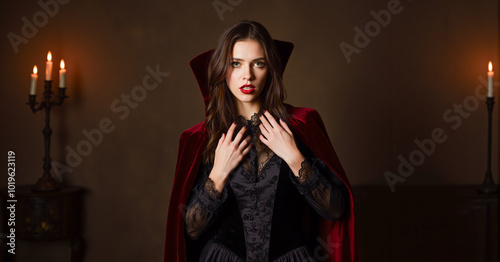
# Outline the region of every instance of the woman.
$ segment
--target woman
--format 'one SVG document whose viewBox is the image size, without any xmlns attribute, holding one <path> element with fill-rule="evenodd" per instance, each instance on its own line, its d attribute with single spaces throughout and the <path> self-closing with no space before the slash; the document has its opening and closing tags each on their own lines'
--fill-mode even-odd
<svg viewBox="0 0 500 262">
<path fill-rule="evenodd" d="M 265 28 L 257 22 L 241 21 L 227 28 L 220 39 L 217 48 L 194 59 L 191 63 L 206 102 L 206 120 L 196 126 L 185 131 L 181 138 L 176 174 L 168 214 L 165 261 L 359 261 L 355 228 L 354 203 L 349 183 L 332 147 L 321 119 L 316 111 L 306 108 L 297 108 L 284 104 L 284 90 L 281 77 L 292 48 L 291 44 L 273 40 Z M 205 69 L 208 60 L 208 77 Z"/>
</svg>

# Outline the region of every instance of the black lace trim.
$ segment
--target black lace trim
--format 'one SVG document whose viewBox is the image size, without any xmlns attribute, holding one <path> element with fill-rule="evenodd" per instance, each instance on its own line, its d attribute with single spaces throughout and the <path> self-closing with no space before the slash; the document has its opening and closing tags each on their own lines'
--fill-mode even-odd
<svg viewBox="0 0 500 262">
<path fill-rule="evenodd" d="M 261 172 L 262 170 L 270 160 L 274 154 L 271 150 L 267 150 L 265 151 L 266 157 L 266 159 L 262 162 L 259 164 L 258 172 Z"/>
<path fill-rule="evenodd" d="M 215 188 L 215 184 L 213 180 L 209 176 L 212 166 L 209 165 L 206 169 L 205 177 L 204 182 L 197 185 L 196 195 L 198 196 L 198 200 L 200 204 L 200 208 L 205 209 L 209 212 L 218 212 L 227 198 L 228 193 L 225 187 L 220 194 Z"/>
<path fill-rule="evenodd" d="M 320 171 L 324 166 L 323 162 L 318 159 L 305 159 L 301 164 L 301 168 L 299 171 L 299 177 L 296 177 L 290 169 L 290 177 L 292 178 L 292 182 L 296 185 L 300 193 L 303 194 L 310 192 L 313 189 L 318 186 L 318 185 L 324 177 L 320 176 Z"/>
<path fill-rule="evenodd" d="M 261 123 L 259 118 L 261 114 L 259 111 L 258 113 L 254 113 L 251 117 L 250 120 L 247 120 L 244 116 L 240 115 L 237 122 L 243 125 L 250 126 L 257 126 Z"/>
<path fill-rule="evenodd" d="M 253 147 L 247 155 L 248 160 L 250 163 L 251 167 L 250 171 L 244 168 L 240 170 L 240 174 L 247 179 L 250 183 L 255 183 L 266 178 L 267 174 L 266 170 L 268 169 L 277 162 L 276 155 L 271 151 L 267 151 L 266 159 L 257 167 L 258 158 L 256 151 Z"/>
<path fill-rule="evenodd" d="M 205 191 L 200 194 L 198 199 L 201 207 L 200 208 L 204 209 L 205 207 L 207 211 L 213 213 L 217 213 L 220 209 L 225 201 L 227 197 L 227 193 L 225 188 L 222 193 L 222 195 L 220 199 L 216 197 L 211 197 L 209 192 Z M 214 188 L 213 191 L 217 192 Z"/>
<path fill-rule="evenodd" d="M 298 173 L 298 177 L 297 179 L 300 183 L 304 183 L 309 180 L 310 176 L 312 175 L 313 171 L 311 164 L 306 159 L 301 163 L 301 167 Z"/>
<path fill-rule="evenodd" d="M 270 153 L 269 151 L 265 153 L 267 154 L 267 155 L 265 160 L 259 165 L 257 176 L 258 179 L 261 180 L 265 179 L 267 172 L 267 170 L 273 166 L 275 163 L 276 165 L 277 160 L 274 153 Z"/>
<path fill-rule="evenodd" d="M 205 192 L 209 198 L 213 198 L 214 199 L 218 197 L 219 193 L 217 190 L 216 190 L 214 181 L 209 177 L 208 177 L 204 187 L 205 188 Z"/>
<path fill-rule="evenodd" d="M 241 114 L 238 118 L 236 122 L 237 124 L 237 130 L 241 129 L 244 125 L 247 129 L 246 134 L 251 136 L 251 140 L 250 143 L 255 144 L 259 134 L 260 134 L 259 126 L 261 123 L 259 118 L 261 114 L 259 111 L 259 113 L 255 113 L 251 116 L 250 120 L 248 120 L 244 117 Z"/>
<path fill-rule="evenodd" d="M 263 113 L 260 111 L 252 115 L 249 120 L 241 115 L 238 118 L 236 122 L 238 124 L 237 129 L 242 128 L 244 125 L 247 129 L 246 135 L 249 135 L 251 138 L 250 143 L 255 145 L 246 156 L 246 160 L 244 161 L 246 168 L 248 168 L 249 173 L 254 174 L 256 177 L 249 179 L 254 182 L 265 178 L 265 172 L 262 172 L 262 170 L 267 164 L 274 154 L 271 150 L 264 145 L 260 143 L 259 138 L 260 132 L 259 125 L 261 124 L 260 117 Z M 260 158 L 258 152 L 266 155 L 264 161 L 260 162 Z M 258 148 L 264 146 L 262 151 Z"/>
</svg>

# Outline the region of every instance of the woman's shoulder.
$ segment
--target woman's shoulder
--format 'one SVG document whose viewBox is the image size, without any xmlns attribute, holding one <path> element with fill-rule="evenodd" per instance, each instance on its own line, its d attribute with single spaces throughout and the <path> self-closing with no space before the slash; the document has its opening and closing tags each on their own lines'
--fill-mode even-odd
<svg viewBox="0 0 500 262">
<path fill-rule="evenodd" d="M 190 136 L 188 137 L 192 136 L 203 135 L 205 132 L 206 128 L 205 121 L 203 121 L 183 131 L 181 137 Z"/>
<path fill-rule="evenodd" d="M 291 118 L 296 119 L 300 119 L 309 120 L 312 118 L 319 118 L 320 116 L 319 114 L 315 109 L 306 107 L 295 107 L 291 105 L 287 104 L 285 104 L 286 109 Z"/>
</svg>

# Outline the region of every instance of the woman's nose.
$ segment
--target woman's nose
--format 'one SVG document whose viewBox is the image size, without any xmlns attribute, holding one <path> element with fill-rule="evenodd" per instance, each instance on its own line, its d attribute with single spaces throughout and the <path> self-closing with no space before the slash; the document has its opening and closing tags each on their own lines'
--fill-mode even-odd
<svg viewBox="0 0 500 262">
<path fill-rule="evenodd" d="M 243 72 L 243 79 L 246 80 L 253 80 L 253 73 L 250 66 L 246 66 Z"/>
</svg>

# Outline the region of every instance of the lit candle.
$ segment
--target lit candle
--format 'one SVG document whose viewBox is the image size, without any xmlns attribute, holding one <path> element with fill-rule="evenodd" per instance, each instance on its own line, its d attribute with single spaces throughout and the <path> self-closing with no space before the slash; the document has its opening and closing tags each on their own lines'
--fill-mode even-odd
<svg viewBox="0 0 500 262">
<path fill-rule="evenodd" d="M 488 67 L 488 90 L 487 97 L 493 97 L 493 80 L 494 72 L 492 70 L 492 63 L 490 60 Z"/>
<path fill-rule="evenodd" d="M 65 79 L 66 73 L 65 64 L 63 59 L 62 58 L 60 63 L 59 78 L 59 86 L 60 88 L 64 88 L 65 86 Z"/>
<path fill-rule="evenodd" d="M 33 73 L 31 75 L 31 82 L 30 91 L 30 95 L 35 95 L 36 93 L 36 82 L 38 77 L 37 73 L 37 69 L 36 64 L 33 69 Z"/>
<path fill-rule="evenodd" d="M 51 80 L 52 70 L 52 56 L 50 50 L 47 55 L 46 70 L 46 80 L 49 81 Z"/>
</svg>

